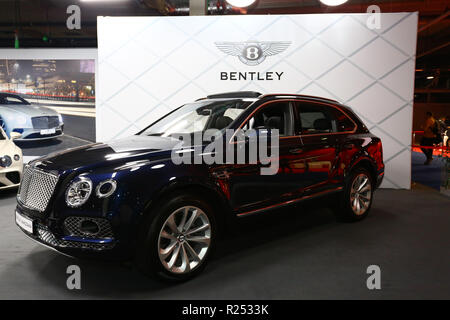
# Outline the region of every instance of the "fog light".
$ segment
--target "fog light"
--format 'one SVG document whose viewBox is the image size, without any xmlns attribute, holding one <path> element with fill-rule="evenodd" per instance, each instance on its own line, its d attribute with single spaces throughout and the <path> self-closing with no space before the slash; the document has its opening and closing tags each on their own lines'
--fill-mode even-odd
<svg viewBox="0 0 450 320">
<path fill-rule="evenodd" d="M 98 233 L 100 229 L 97 223 L 93 221 L 89 220 L 85 220 L 81 222 L 80 227 L 80 231 L 83 233 L 91 235 L 94 235 Z"/>
<path fill-rule="evenodd" d="M 15 161 L 19 161 L 20 159 L 20 157 L 17 153 L 15 156 L 14 154 L 14 159 Z"/>
</svg>

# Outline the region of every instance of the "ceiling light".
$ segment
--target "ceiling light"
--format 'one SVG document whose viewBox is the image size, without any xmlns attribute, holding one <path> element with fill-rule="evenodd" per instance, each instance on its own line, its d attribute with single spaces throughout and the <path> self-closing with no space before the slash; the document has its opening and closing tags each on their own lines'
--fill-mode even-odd
<svg viewBox="0 0 450 320">
<path fill-rule="evenodd" d="M 319 1 L 328 6 L 337 6 L 345 3 L 349 0 L 321 0 Z"/>
<path fill-rule="evenodd" d="M 127 1 L 129 0 L 79 0 L 82 2 L 120 2 Z"/>
<path fill-rule="evenodd" d="M 434 79 L 434 76 L 427 76 L 428 81 L 429 80 Z"/>
<path fill-rule="evenodd" d="M 242 7 L 247 7 L 255 3 L 257 1 L 255 0 L 226 0 L 227 3 L 234 7 L 239 7 L 244 8 Z"/>
</svg>

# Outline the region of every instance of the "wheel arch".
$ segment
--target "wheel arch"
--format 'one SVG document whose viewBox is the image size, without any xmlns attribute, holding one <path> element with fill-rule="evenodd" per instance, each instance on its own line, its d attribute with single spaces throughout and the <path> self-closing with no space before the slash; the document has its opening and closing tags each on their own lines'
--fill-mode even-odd
<svg viewBox="0 0 450 320">
<path fill-rule="evenodd" d="M 372 159 L 365 157 L 359 159 L 354 163 L 353 164 L 348 171 L 347 175 L 348 177 L 350 173 L 359 168 L 363 168 L 367 170 L 371 175 L 372 181 L 372 185 L 375 189 L 376 188 L 377 176 L 377 169 L 376 165 Z"/>
<path fill-rule="evenodd" d="M 150 214 L 154 208 L 165 201 L 169 198 L 183 193 L 194 194 L 212 206 L 216 215 L 219 231 L 221 234 L 227 222 L 231 217 L 231 210 L 228 202 L 224 195 L 218 190 L 208 184 L 197 182 L 178 182 L 165 186 L 150 199 L 146 204 L 144 208 L 144 215 Z"/>
</svg>

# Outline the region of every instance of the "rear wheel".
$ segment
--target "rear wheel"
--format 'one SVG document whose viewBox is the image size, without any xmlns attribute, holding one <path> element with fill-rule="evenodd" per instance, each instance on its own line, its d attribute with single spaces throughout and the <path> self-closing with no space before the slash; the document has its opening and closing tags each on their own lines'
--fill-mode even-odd
<svg viewBox="0 0 450 320">
<path fill-rule="evenodd" d="M 373 183 L 371 174 L 365 168 L 357 168 L 356 170 L 352 171 L 344 189 L 344 191 L 341 195 L 335 210 L 336 214 L 340 220 L 351 222 L 362 220 L 368 215 L 372 204 L 373 194 Z"/>
<path fill-rule="evenodd" d="M 150 216 L 144 231 L 144 236 L 137 255 L 139 269 L 146 274 L 174 280 L 182 281 L 190 279 L 202 271 L 212 251 L 216 235 L 216 220 L 211 206 L 205 201 L 193 195 L 177 195 L 154 210 L 154 214 Z"/>
</svg>

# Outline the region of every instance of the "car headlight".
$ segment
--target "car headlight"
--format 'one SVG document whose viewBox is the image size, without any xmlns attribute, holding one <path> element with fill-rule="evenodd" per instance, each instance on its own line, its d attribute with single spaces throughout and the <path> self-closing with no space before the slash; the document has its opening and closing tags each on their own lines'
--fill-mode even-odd
<svg viewBox="0 0 450 320">
<path fill-rule="evenodd" d="M 4 168 L 11 166 L 12 162 L 11 157 L 10 157 L 7 155 L 6 155 L 0 158 L 0 166 L 2 167 L 6 167 Z"/>
<path fill-rule="evenodd" d="M 79 207 L 85 203 L 89 198 L 92 192 L 92 182 L 89 178 L 85 177 L 78 177 L 74 180 L 73 180 L 67 189 L 65 194 L 66 198 L 66 204 L 70 207 L 74 208 Z"/>
<path fill-rule="evenodd" d="M 117 183 L 115 180 L 111 179 L 107 180 L 106 180 L 99 183 L 96 188 L 96 193 L 97 197 L 102 198 L 106 198 L 112 195 L 115 191 L 117 187 Z"/>
<path fill-rule="evenodd" d="M 58 114 L 59 123 L 61 123 L 59 124 L 63 123 L 63 119 L 61 114 Z"/>
</svg>

